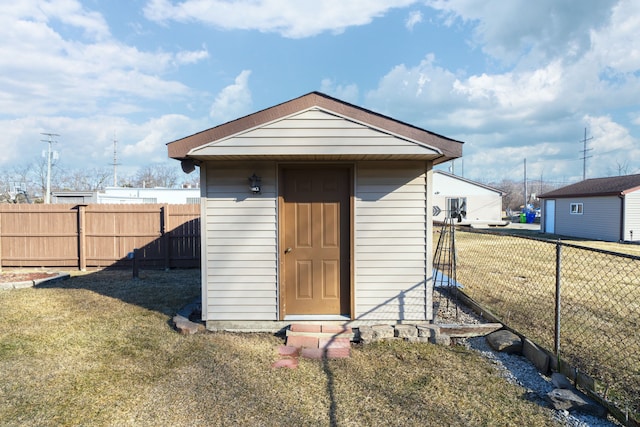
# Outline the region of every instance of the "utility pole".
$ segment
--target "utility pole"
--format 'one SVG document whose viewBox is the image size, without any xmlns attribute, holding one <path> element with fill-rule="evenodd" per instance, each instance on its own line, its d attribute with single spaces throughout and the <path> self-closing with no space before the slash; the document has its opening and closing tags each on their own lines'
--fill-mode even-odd
<svg viewBox="0 0 640 427">
<path fill-rule="evenodd" d="M 528 201 L 527 198 L 528 189 L 527 186 L 527 178 L 526 161 L 526 157 L 524 160 L 524 210 L 526 213 Z"/>
<path fill-rule="evenodd" d="M 584 139 L 580 141 L 578 141 L 583 143 L 582 157 L 581 158 L 583 161 L 583 180 L 587 179 L 586 178 L 586 160 L 587 158 L 591 158 L 593 156 L 587 156 L 587 152 L 592 150 L 592 148 L 587 149 L 587 143 L 588 141 L 593 139 L 593 137 L 587 138 L 587 130 L 585 127 L 584 132 Z"/>
<path fill-rule="evenodd" d="M 118 186 L 117 181 L 117 167 L 120 163 L 117 163 L 117 143 L 116 134 L 114 131 L 113 150 L 113 181 L 114 188 Z"/>
<path fill-rule="evenodd" d="M 49 204 L 51 199 L 50 200 L 51 188 L 51 171 L 52 153 L 53 155 L 52 148 L 52 143 L 56 142 L 58 141 L 53 141 L 54 137 L 59 137 L 60 135 L 53 133 L 40 133 L 43 135 L 47 136 L 48 139 L 40 141 L 48 143 L 47 162 L 47 175 L 46 192 L 44 202 L 45 204 Z"/>
</svg>

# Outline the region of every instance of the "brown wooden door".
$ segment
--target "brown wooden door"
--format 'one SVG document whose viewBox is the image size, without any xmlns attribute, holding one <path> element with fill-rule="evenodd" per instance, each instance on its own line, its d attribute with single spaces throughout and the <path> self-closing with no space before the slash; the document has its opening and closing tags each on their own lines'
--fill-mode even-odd
<svg viewBox="0 0 640 427">
<path fill-rule="evenodd" d="M 337 167 L 331 169 L 308 167 L 283 168 L 281 177 L 283 185 L 282 198 L 283 213 L 280 224 L 282 238 L 280 247 L 281 251 L 283 288 L 281 307 L 283 314 L 298 315 L 306 314 L 329 315 L 348 315 L 350 310 L 349 237 L 350 211 L 349 207 L 350 169 Z"/>
</svg>

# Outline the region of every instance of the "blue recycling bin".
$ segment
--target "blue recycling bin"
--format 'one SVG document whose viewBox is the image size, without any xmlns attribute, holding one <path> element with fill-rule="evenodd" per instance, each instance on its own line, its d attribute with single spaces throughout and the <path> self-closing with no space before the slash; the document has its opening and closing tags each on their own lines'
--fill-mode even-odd
<svg viewBox="0 0 640 427">
<path fill-rule="evenodd" d="M 533 223 L 535 219 L 536 213 L 535 215 L 535 211 L 531 211 L 526 213 L 526 223 Z"/>
</svg>

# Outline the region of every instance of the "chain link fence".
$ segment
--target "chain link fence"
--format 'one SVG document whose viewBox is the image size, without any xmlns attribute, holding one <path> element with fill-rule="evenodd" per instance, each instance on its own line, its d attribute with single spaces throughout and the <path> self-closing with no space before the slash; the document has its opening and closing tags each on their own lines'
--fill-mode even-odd
<svg viewBox="0 0 640 427">
<path fill-rule="evenodd" d="M 551 351 L 568 364 L 597 381 L 595 389 L 597 393 L 637 419 L 640 411 L 640 257 L 588 248 L 563 242 L 486 232 L 457 230 L 455 236 L 456 276 L 465 293 L 489 310 L 506 325 L 520 332 L 538 344 Z"/>
</svg>

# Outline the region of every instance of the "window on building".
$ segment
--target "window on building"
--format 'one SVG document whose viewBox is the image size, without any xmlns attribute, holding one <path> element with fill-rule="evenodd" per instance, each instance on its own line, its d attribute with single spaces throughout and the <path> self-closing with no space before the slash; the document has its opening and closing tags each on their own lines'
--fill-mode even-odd
<svg viewBox="0 0 640 427">
<path fill-rule="evenodd" d="M 571 203 L 570 206 L 570 214 L 581 215 L 583 214 L 583 203 Z"/>
<path fill-rule="evenodd" d="M 467 200 L 465 196 L 461 198 L 446 198 L 446 204 L 447 214 L 449 218 L 456 218 L 461 215 L 466 218 L 467 204 Z"/>
</svg>

